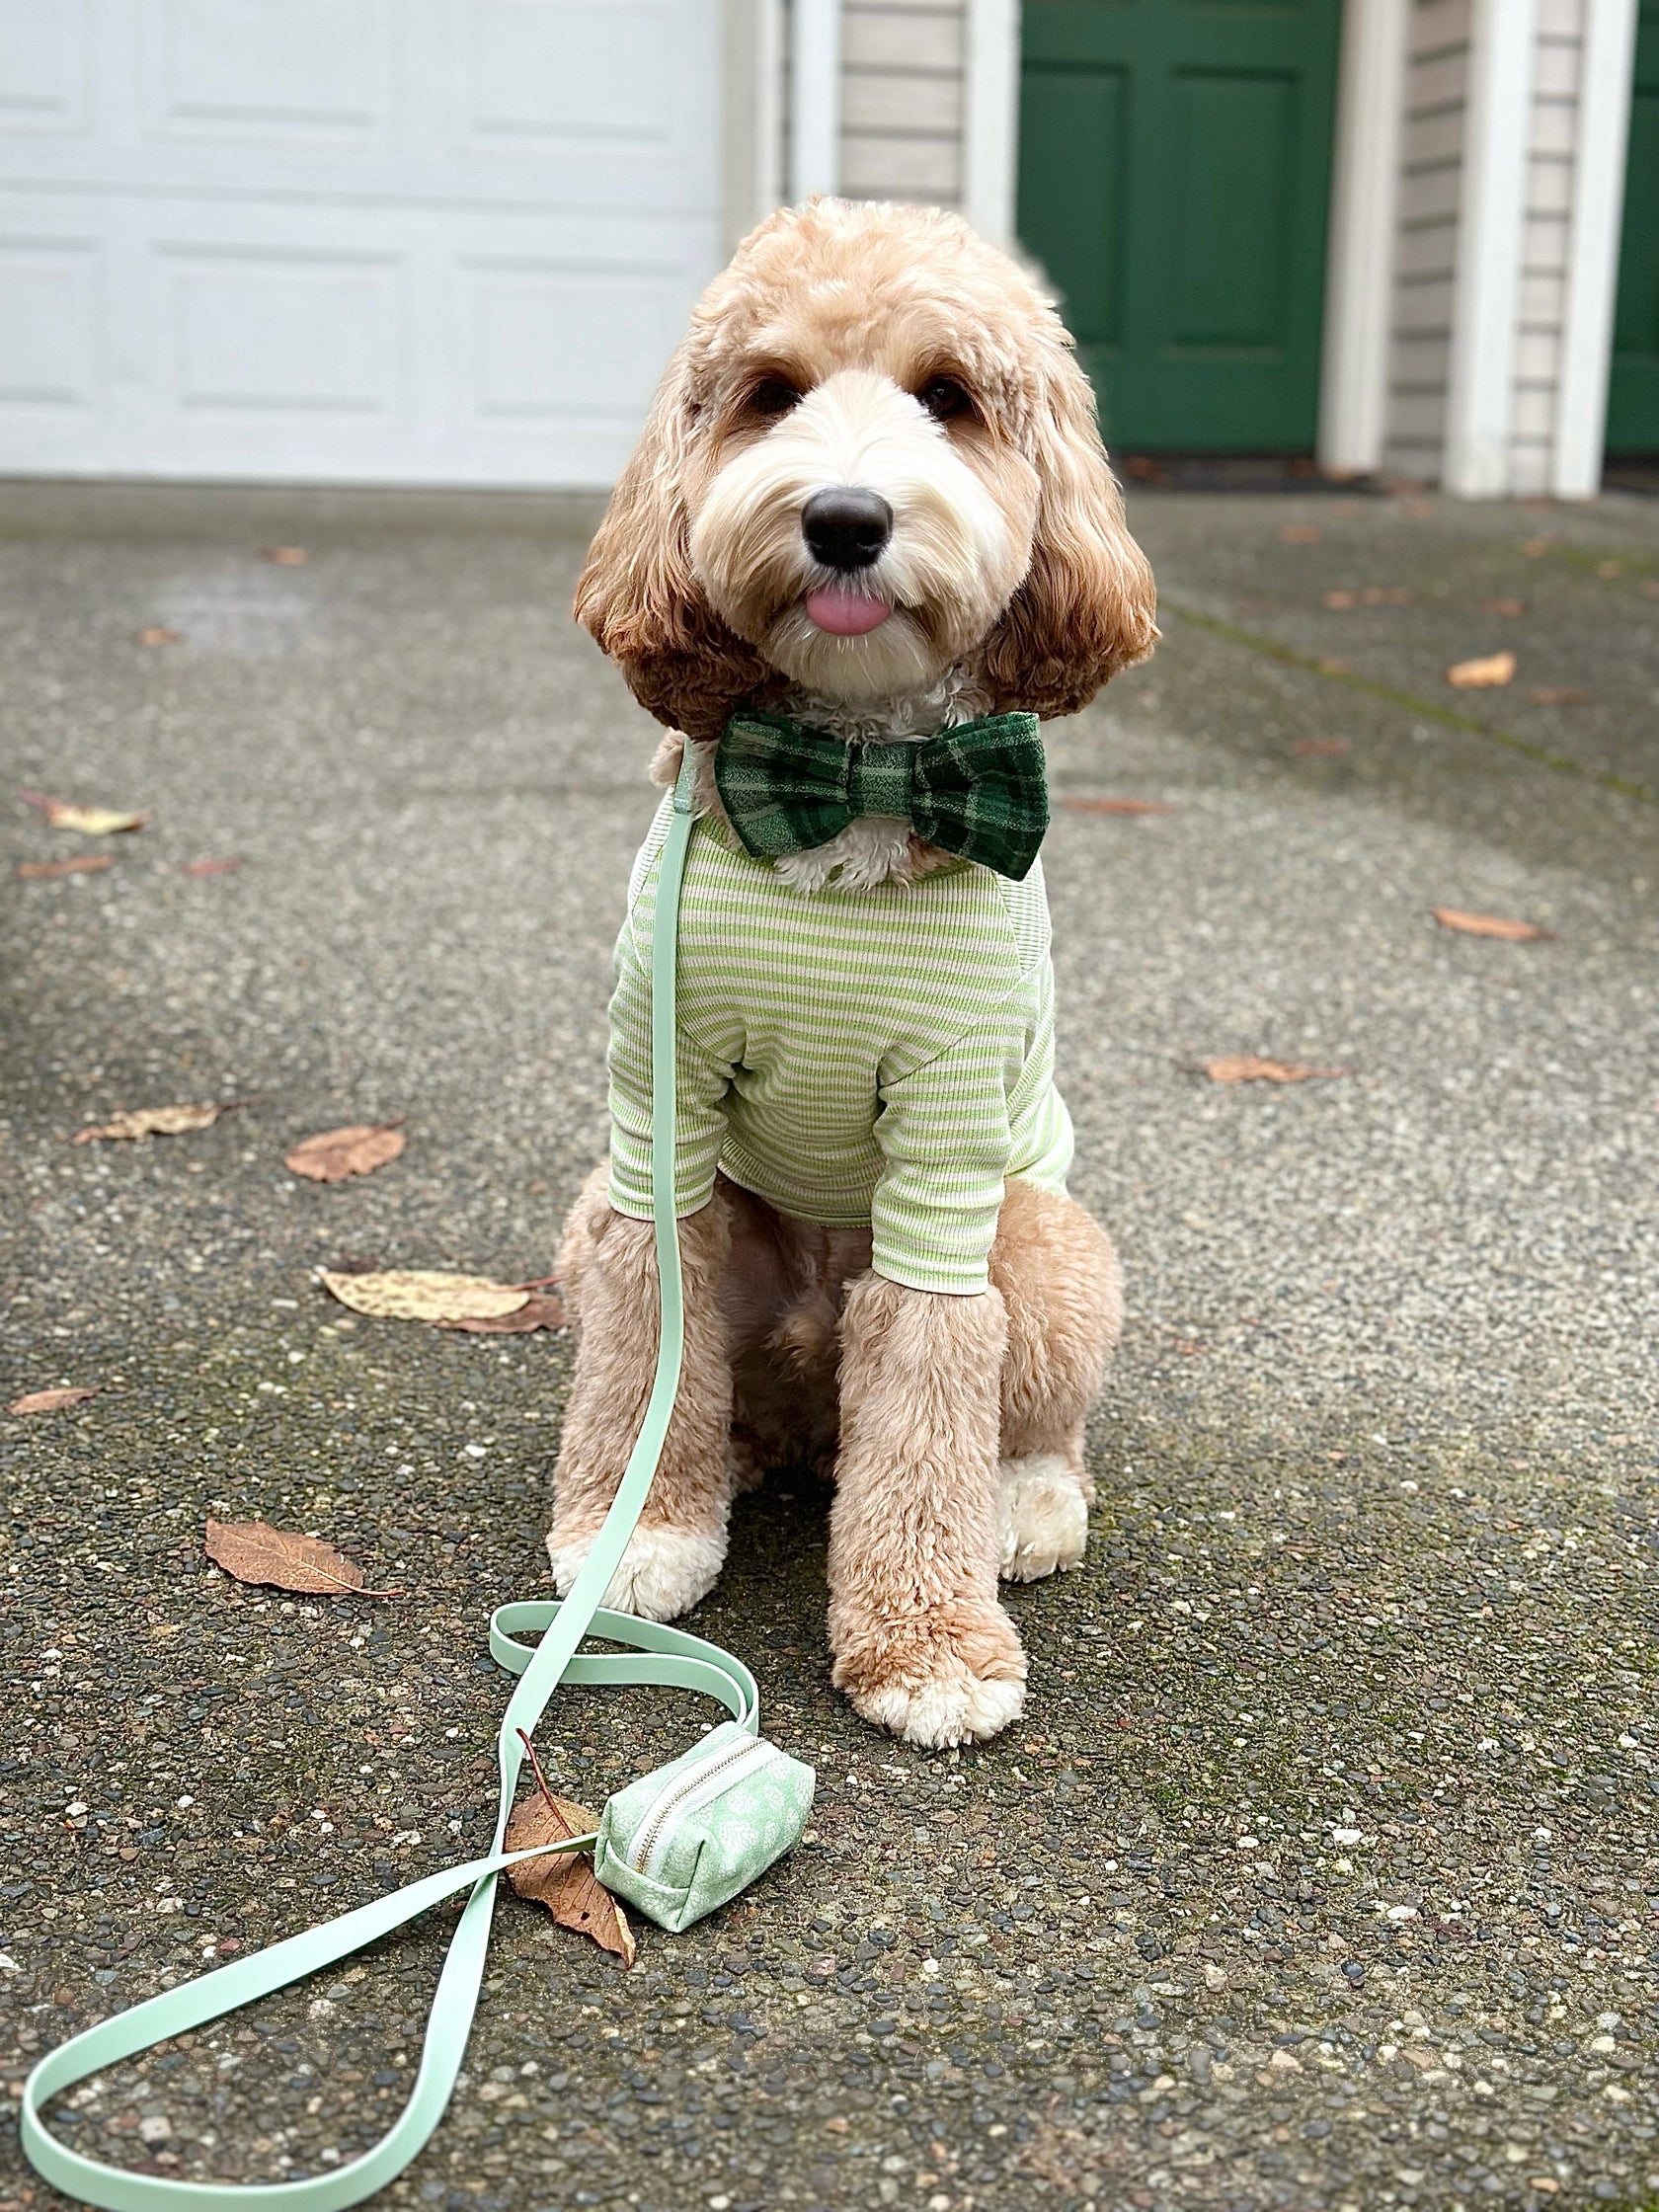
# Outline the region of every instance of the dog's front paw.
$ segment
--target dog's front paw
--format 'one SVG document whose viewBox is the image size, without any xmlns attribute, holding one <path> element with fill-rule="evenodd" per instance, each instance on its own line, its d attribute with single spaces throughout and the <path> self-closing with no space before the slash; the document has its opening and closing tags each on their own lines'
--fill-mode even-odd
<svg viewBox="0 0 1659 2212">
<path fill-rule="evenodd" d="M 854 1623 L 844 1608 L 831 1629 L 837 1655 L 832 1678 L 862 1717 L 920 1747 L 939 1748 L 994 1736 L 1020 1713 L 1025 1699 L 1026 1661 L 1014 1628 L 998 1606 L 965 1602 L 889 1622 L 869 1617 Z"/>
<path fill-rule="evenodd" d="M 1075 1566 L 1083 1556 L 1087 1533 L 1087 1505 L 1076 1475 L 1061 1455 L 1044 1454 L 1002 1461 L 999 1471 L 998 1498 L 1001 1541 L 1000 1574 L 1003 1579 L 1029 1582 Z"/>
<path fill-rule="evenodd" d="M 637 1529 L 600 1602 L 604 1608 L 659 1621 L 671 1620 L 691 1609 L 715 1585 L 728 1549 L 726 1532 L 653 1527 Z M 595 1531 L 573 1537 L 556 1528 L 546 1540 L 558 1595 L 567 1596 L 591 1548 Z"/>
</svg>

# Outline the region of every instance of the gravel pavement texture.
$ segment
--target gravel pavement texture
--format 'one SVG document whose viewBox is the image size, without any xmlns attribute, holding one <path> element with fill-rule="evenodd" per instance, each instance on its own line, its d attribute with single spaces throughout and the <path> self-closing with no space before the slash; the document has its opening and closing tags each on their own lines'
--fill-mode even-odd
<svg viewBox="0 0 1659 2212">
<path fill-rule="evenodd" d="M 990 1746 L 924 1756 L 874 1735 L 829 1689 L 823 1619 L 826 1494 L 786 1471 L 742 1504 L 726 1576 L 690 1621 L 755 1665 L 768 1732 L 820 1769 L 807 1843 L 739 1904 L 678 1938 L 645 1928 L 632 1974 L 507 1898 L 463 2087 L 439 2135 L 384 2201 L 455 2212 L 877 2206 L 1320 2212 L 1659 2203 L 1659 1803 L 1654 1593 L 1659 1492 L 1659 504 L 1624 494 L 1576 511 L 1308 493 L 1134 497 L 1165 597 L 1160 653 L 1051 738 L 1058 812 L 1047 853 L 1076 1188 L 1121 1240 L 1132 1317 L 1091 1440 L 1100 1492 L 1084 1565 L 1008 1597 L 1033 1662 L 1026 1717 Z M 57 1413 L 0 1416 L 7 1502 L 6 1732 L 0 1762 L 0 2069 L 14 2086 L 40 2051 L 112 2010 L 481 1847 L 491 1826 L 494 1725 L 507 1690 L 482 1641 L 493 1604 L 548 1592 L 540 1536 L 571 1352 L 564 1336 L 477 1337 L 350 1316 L 313 1280 L 334 1261 L 545 1275 L 563 1209 L 603 1143 L 602 1011 L 628 863 L 650 813 L 651 727 L 566 614 L 592 502 L 45 487 L 0 489 L 0 694 L 5 736 L 4 1394 L 82 1384 L 98 1394 Z M 71 2094 L 59 2124 L 96 2154 L 182 2176 L 294 2178 L 364 2148 L 403 2100 L 449 1913 L 355 1964 Z M 568 1692 L 541 1731 L 550 1779 L 590 1804 L 680 1747 L 708 1714 L 672 1696 Z M 307 1599 L 237 1586 L 201 1554 L 207 1515 L 325 1534 L 397 1597 Z M 313 1130 L 401 1116 L 409 1144 L 395 1164 L 334 1188 L 290 1176 L 282 1151 Z M 115 1108 L 248 1100 L 196 1135 L 69 1146 Z M 152 811 L 136 834 L 91 839 L 50 828 L 18 792 Z M 1241 1052 L 1341 1071 L 1290 1086 L 1212 1083 L 1200 1064 Z M 1441 928 L 1435 906 L 1529 920 L 1546 934 L 1511 943 Z M 55 2205 L 10 2140 L 0 2148 L 0 2209 Z M 1456 690 L 1448 666 L 1509 649 L 1509 686 Z M 108 854 L 101 872 L 19 878 L 19 863 Z"/>
</svg>

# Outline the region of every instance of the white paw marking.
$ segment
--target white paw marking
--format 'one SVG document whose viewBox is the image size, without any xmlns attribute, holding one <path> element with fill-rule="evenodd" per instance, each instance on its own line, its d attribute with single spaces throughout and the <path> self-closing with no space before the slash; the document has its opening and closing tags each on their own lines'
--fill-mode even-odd
<svg viewBox="0 0 1659 2212">
<path fill-rule="evenodd" d="M 999 1470 L 999 1507 L 1001 1538 L 1000 1575 L 1005 1579 L 1028 1582 L 1075 1566 L 1083 1556 L 1087 1533 L 1087 1506 L 1076 1476 L 1059 1455 L 1045 1454 L 1002 1461 Z"/>
<path fill-rule="evenodd" d="M 1021 1712 L 1026 1695 L 1023 1680 L 984 1680 L 974 1677 L 960 1661 L 953 1661 L 933 1679 L 916 1686 L 892 1685 L 853 1696 L 851 1701 L 861 1716 L 908 1742 L 926 1748 L 942 1748 L 994 1736 Z"/>
<path fill-rule="evenodd" d="M 706 1532 L 654 1527 L 636 1531 L 600 1602 L 604 1608 L 657 1621 L 671 1620 L 689 1610 L 715 1585 L 728 1548 L 726 1531 Z M 546 1540 L 558 1595 L 567 1596 L 592 1546 L 592 1539 L 560 1545 L 551 1533 Z"/>
</svg>

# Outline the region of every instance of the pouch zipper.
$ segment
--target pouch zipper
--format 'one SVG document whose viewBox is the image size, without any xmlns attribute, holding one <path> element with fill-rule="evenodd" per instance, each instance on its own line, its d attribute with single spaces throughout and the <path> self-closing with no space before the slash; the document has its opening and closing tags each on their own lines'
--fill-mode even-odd
<svg viewBox="0 0 1659 2212">
<path fill-rule="evenodd" d="M 675 1806 L 714 1777 L 762 1748 L 759 1739 L 746 1735 L 720 1752 L 714 1759 L 689 1765 L 668 1784 L 644 1816 L 632 1856 L 632 1863 L 636 1871 L 644 1873 L 650 1856 Z"/>
</svg>

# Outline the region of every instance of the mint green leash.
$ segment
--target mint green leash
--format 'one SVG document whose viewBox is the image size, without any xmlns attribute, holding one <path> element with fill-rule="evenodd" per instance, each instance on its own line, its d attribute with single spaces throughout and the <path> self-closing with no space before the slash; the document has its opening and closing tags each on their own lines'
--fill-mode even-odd
<svg viewBox="0 0 1659 2212">
<path fill-rule="evenodd" d="M 491 1655 L 518 1678 L 498 1732 L 500 1798 L 494 1841 L 486 1856 L 422 1878 L 395 1893 L 148 2000 L 75 2036 L 37 2064 L 23 2088 L 21 2142 L 36 2171 L 65 2194 L 116 2212 L 331 2212 L 357 2203 L 394 2178 L 420 2152 L 445 2111 L 467 2045 L 486 1959 L 499 1875 L 523 1860 L 592 1845 L 592 1836 L 509 1853 L 503 1843 L 528 1735 L 560 1683 L 648 1684 L 695 1691 L 718 1698 L 751 1737 L 758 1731 L 758 1693 L 751 1673 L 729 1653 L 681 1630 L 601 1609 L 598 1604 L 633 1535 L 665 1443 L 679 1382 L 683 1346 L 682 1277 L 674 1202 L 675 973 L 679 896 L 692 822 L 694 755 L 687 742 L 659 871 L 653 941 L 653 1202 L 661 1299 L 661 1332 L 656 1374 L 642 1428 L 603 1525 L 566 1600 L 505 1604 L 491 1617 Z M 46 2130 L 40 2107 L 75 2083 L 188 2030 L 195 2029 L 356 1952 L 460 1890 L 470 1890 L 440 1972 L 412 2094 L 394 2125 L 368 2152 L 336 2170 L 293 2181 L 246 2184 L 197 2182 L 113 2168 L 66 2147 Z M 584 1654 L 577 1648 L 591 1631 L 632 1650 Z M 534 1648 L 515 1640 L 514 1631 L 542 1631 Z"/>
</svg>

